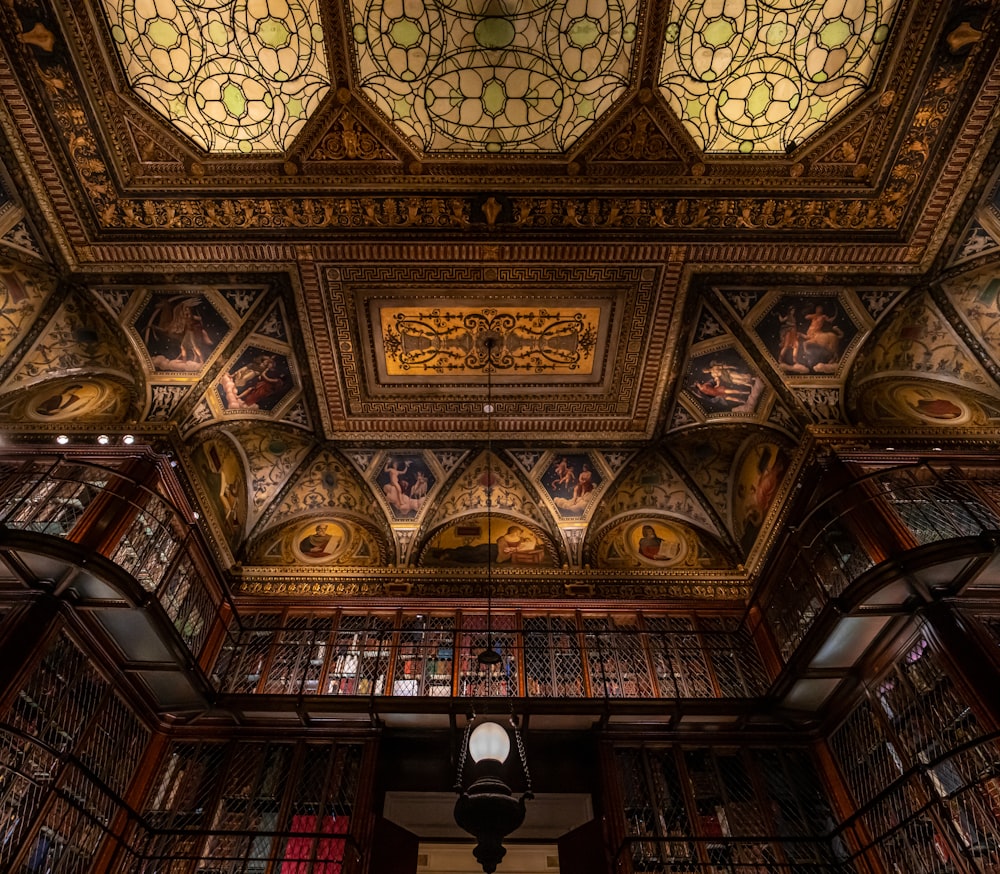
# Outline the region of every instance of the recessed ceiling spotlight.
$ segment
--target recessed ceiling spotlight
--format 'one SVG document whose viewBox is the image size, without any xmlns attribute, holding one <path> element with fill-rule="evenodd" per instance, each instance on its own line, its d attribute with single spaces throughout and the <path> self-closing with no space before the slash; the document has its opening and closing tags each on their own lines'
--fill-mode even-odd
<svg viewBox="0 0 1000 874">
<path fill-rule="evenodd" d="M 103 434 L 98 436 L 97 441 L 100 445 L 107 445 L 110 441 L 110 436 Z"/>
<path fill-rule="evenodd" d="M 69 444 L 70 438 L 66 435 L 60 435 L 56 437 L 56 442 L 61 445 Z"/>
<path fill-rule="evenodd" d="M 132 434 L 127 434 L 122 437 L 122 442 L 127 445 L 130 445 L 134 443 L 135 438 Z"/>
</svg>

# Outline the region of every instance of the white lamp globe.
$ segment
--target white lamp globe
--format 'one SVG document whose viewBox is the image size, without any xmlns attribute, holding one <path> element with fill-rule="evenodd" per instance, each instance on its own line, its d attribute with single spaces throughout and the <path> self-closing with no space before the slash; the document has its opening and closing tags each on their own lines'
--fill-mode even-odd
<svg viewBox="0 0 1000 874">
<path fill-rule="evenodd" d="M 510 752 L 510 740 L 507 731 L 499 724 L 492 722 L 483 722 L 474 729 L 469 740 L 469 753 L 476 763 L 486 759 L 501 763 L 505 762 Z"/>
</svg>

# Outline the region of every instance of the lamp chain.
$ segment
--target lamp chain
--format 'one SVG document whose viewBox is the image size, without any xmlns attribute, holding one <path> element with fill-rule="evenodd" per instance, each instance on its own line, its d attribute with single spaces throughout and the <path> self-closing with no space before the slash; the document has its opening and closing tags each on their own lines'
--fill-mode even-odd
<svg viewBox="0 0 1000 874">
<path fill-rule="evenodd" d="M 517 748 L 526 782 L 526 791 L 524 794 L 524 798 L 530 799 L 534 798 L 531 777 L 524 748 L 522 736 L 512 711 L 510 722 L 513 729 Z"/>
<path fill-rule="evenodd" d="M 486 500 L 488 541 L 487 564 L 487 650 L 492 651 L 494 647 L 492 636 L 492 591 L 493 587 L 492 572 L 493 561 L 492 546 L 494 542 L 492 527 L 493 483 L 492 476 L 493 446 L 492 419 L 493 413 L 492 384 L 493 357 L 495 341 L 494 337 L 488 336 L 485 340 L 487 352 L 487 403 L 485 409 L 487 416 L 487 457 L 486 480 Z"/>
<path fill-rule="evenodd" d="M 463 791 L 463 783 L 465 763 L 467 759 L 472 726 L 475 715 L 474 710 L 469 716 L 462 741 L 460 751 L 456 780 L 454 790 L 458 792 Z"/>
</svg>

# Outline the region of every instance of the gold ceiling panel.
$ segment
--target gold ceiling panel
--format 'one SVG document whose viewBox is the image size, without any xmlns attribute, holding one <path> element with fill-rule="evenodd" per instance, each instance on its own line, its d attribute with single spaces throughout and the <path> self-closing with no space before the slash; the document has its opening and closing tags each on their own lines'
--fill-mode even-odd
<svg viewBox="0 0 1000 874">
<path fill-rule="evenodd" d="M 671 319 L 677 304 L 679 278 L 665 251 L 645 251 L 646 261 L 613 263 L 582 265 L 577 249 L 554 246 L 549 252 L 535 252 L 536 263 L 522 263 L 513 248 L 502 264 L 447 259 L 423 264 L 388 258 L 376 262 L 325 266 L 318 288 L 307 292 L 306 317 L 316 337 L 319 373 L 341 373 L 341 380 L 323 382 L 330 433 L 358 438 L 389 432 L 432 439 L 481 432 L 480 411 L 487 384 L 485 336 L 494 332 L 498 338 L 492 377 L 498 408 L 497 428 L 509 432 L 544 430 L 553 436 L 585 433 L 643 440 L 655 424 L 662 367 L 670 351 Z"/>
<path fill-rule="evenodd" d="M 371 323 L 380 328 L 375 343 L 375 356 L 381 382 L 407 382 L 416 377 L 452 382 L 476 377 L 479 383 L 486 367 L 491 367 L 495 376 L 508 375 L 522 379 L 542 375 L 589 382 L 599 378 L 598 365 L 602 360 L 614 307 L 614 298 L 605 299 L 604 306 L 581 306 L 579 296 L 553 295 L 551 300 L 534 299 L 515 306 L 471 305 L 460 300 L 442 301 L 428 294 L 426 305 L 412 305 L 405 302 L 372 302 Z M 493 336 L 497 342 L 491 352 L 487 347 L 486 340 Z"/>
</svg>

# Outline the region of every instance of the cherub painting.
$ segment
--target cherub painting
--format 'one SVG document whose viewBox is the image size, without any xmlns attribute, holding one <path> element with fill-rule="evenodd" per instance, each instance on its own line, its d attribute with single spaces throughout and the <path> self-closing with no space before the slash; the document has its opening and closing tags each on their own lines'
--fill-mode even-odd
<svg viewBox="0 0 1000 874">
<path fill-rule="evenodd" d="M 436 481 L 434 476 L 424 462 L 421 456 L 415 454 L 399 455 L 394 454 L 387 457 L 377 478 L 378 484 L 395 518 L 412 518 L 419 512 Z"/>
<path fill-rule="evenodd" d="M 603 478 L 588 455 L 580 453 L 568 453 L 555 455 L 542 477 L 542 484 L 561 515 L 580 516 L 591 501 L 595 488 L 601 484 Z"/>
</svg>

